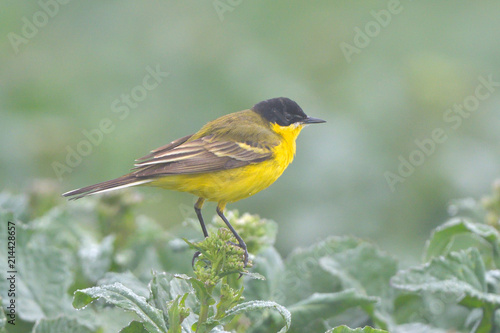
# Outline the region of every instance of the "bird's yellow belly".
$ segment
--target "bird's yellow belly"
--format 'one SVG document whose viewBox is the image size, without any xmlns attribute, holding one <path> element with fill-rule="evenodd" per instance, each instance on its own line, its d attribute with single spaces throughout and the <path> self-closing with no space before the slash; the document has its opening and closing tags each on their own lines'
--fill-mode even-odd
<svg viewBox="0 0 500 333">
<path fill-rule="evenodd" d="M 273 158 L 262 162 L 238 168 L 208 173 L 196 174 L 172 175 L 161 177 L 154 181 L 148 184 L 153 186 L 190 193 L 203 198 L 209 201 L 228 203 L 234 202 L 248 197 L 268 187 L 278 179 L 293 159 L 295 151 L 295 141 L 290 145 L 285 142 L 276 147 Z"/>
</svg>

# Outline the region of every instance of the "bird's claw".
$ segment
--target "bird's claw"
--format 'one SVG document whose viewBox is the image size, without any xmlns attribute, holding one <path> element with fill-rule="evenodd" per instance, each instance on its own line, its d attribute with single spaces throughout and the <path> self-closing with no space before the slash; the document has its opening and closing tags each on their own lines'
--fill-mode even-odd
<svg viewBox="0 0 500 333">
<path fill-rule="evenodd" d="M 194 269 L 195 262 L 198 257 L 199 257 L 201 253 L 200 251 L 196 251 L 193 256 L 192 261 L 192 268 Z"/>
</svg>

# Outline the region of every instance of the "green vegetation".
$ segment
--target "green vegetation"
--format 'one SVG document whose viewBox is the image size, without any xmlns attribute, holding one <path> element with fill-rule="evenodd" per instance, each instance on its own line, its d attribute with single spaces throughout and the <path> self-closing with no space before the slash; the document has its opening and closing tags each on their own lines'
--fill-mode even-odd
<svg viewBox="0 0 500 333">
<path fill-rule="evenodd" d="M 16 228 L 15 265 L 15 297 L 8 296 L 7 252 L 0 252 L 0 288 L 5 312 L 11 299 L 15 299 L 16 309 L 15 325 L 9 324 L 9 313 L 0 311 L 0 332 L 18 333 L 23 332 L 45 333 L 52 332 L 88 333 L 177 332 L 374 332 L 500 332 L 500 235 L 497 221 L 492 219 L 500 203 L 500 187 L 497 181 L 492 195 L 478 204 L 454 203 L 457 215 L 434 230 L 426 245 L 422 265 L 401 269 L 397 259 L 366 241 L 350 237 L 330 237 L 307 248 L 297 249 L 284 260 L 273 246 L 277 228 L 276 223 L 252 215 L 227 212 L 231 222 L 250 243 L 251 261 L 247 268 L 242 267 L 242 250 L 230 244 L 232 236 L 215 218 L 210 227 L 210 237 L 198 243 L 171 235 L 152 219 L 136 213 L 137 195 L 132 192 L 99 197 L 68 203 L 58 198 L 55 192 L 38 192 L 16 195 L 5 192 L 0 194 L 1 240 L 8 239 L 7 221 L 13 222 Z M 192 268 L 190 259 L 196 250 L 201 252 Z"/>
<path fill-rule="evenodd" d="M 481 83 L 490 79 L 500 83 L 500 45 L 496 31 L 500 31 L 500 1 L 446 1 L 386 0 L 340 1 L 324 0 L 291 2 L 287 1 L 214 0 L 200 1 L 116 1 L 20 0 L 4 2 L 0 15 L 0 149 L 0 177 L 2 189 L 26 188 L 36 179 L 60 179 L 61 193 L 128 173 L 136 158 L 177 138 L 193 133 L 210 120 L 251 106 L 265 99 L 284 95 L 298 102 L 307 114 L 327 120 L 325 125 L 306 128 L 299 137 L 294 162 L 271 188 L 227 208 L 256 213 L 279 222 L 281 228 L 274 246 L 285 256 L 297 247 L 310 245 L 323 235 L 349 235 L 376 240 L 377 246 L 403 260 L 416 262 L 431 231 L 447 218 L 446 207 L 451 198 L 480 197 L 499 174 L 500 110 L 500 87 Z M 136 209 L 162 224 L 163 229 L 172 230 L 186 217 L 178 207 L 183 203 L 193 215 L 190 195 L 144 188 L 145 203 Z M 12 45 L 10 34 L 26 37 L 26 43 Z M 360 51 L 347 57 L 343 50 L 346 43 Z M 398 177 L 388 184 L 386 171 Z M 476 91 L 482 99 L 475 104 Z"/>
</svg>

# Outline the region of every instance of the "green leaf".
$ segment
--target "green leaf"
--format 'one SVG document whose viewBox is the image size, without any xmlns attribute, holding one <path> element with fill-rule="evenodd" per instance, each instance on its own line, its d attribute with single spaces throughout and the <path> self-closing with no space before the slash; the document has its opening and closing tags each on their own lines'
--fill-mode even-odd
<svg viewBox="0 0 500 333">
<path fill-rule="evenodd" d="M 473 248 L 466 251 L 453 252 L 444 257 L 433 258 L 430 262 L 420 267 L 414 268 L 404 271 L 400 271 L 392 280 L 392 285 L 396 288 L 401 289 L 405 291 L 422 293 L 423 292 L 443 294 L 449 297 L 454 297 L 457 303 L 464 305 L 470 308 L 482 308 L 483 314 L 480 326 L 482 330 L 490 330 L 494 307 L 500 306 L 500 295 L 489 293 L 485 278 L 485 269 L 484 264 L 478 250 Z"/>
<path fill-rule="evenodd" d="M 196 296 L 200 303 L 205 304 L 211 305 L 215 304 L 215 299 L 211 296 L 204 283 L 197 279 L 193 277 L 188 276 L 184 274 L 175 274 L 174 276 L 179 279 L 185 280 L 190 282 L 192 286 L 195 291 Z"/>
<path fill-rule="evenodd" d="M 360 307 L 364 309 L 368 312 L 372 312 L 372 306 L 380 299 L 377 297 L 364 296 L 352 289 L 336 293 L 315 293 L 306 299 L 287 307 L 292 315 L 292 330 L 299 332 L 316 320 L 325 320 L 343 312 L 349 308 Z"/>
<path fill-rule="evenodd" d="M 169 323 L 168 316 L 168 308 L 167 303 L 175 299 L 171 294 L 171 282 L 173 279 L 173 275 L 167 275 L 167 273 L 161 273 L 153 272 L 153 278 L 150 283 L 149 286 L 151 293 L 151 297 L 150 302 L 163 313 L 164 319 L 168 326 Z M 179 294 L 175 296 L 180 296 Z M 186 292 L 188 292 L 189 288 Z"/>
<path fill-rule="evenodd" d="M 366 317 L 370 316 L 378 325 L 385 328 L 389 320 L 388 315 L 392 306 L 391 302 L 392 292 L 390 285 L 390 279 L 397 271 L 397 262 L 391 257 L 383 253 L 374 246 L 370 244 L 354 238 L 346 237 L 332 237 L 309 248 L 295 251 L 285 263 L 284 281 L 279 285 L 279 290 L 285 301 L 278 300 L 288 307 L 305 300 L 315 293 L 330 294 L 345 290 L 356 289 L 358 297 L 375 296 L 388 300 L 380 303 L 375 307 L 365 307 Z M 359 313 L 354 313 L 349 317 L 334 324 L 349 323 L 354 325 L 361 320 Z M 335 307 L 329 311 L 327 318 L 317 318 L 320 319 L 327 319 L 335 317 Z M 293 325 L 295 330 L 300 330 L 300 326 Z M 306 320 L 299 323 L 306 324 Z M 344 309 L 337 313 L 342 313 Z"/>
<path fill-rule="evenodd" d="M 428 323 L 436 327 L 452 327 L 457 329 L 466 328 L 466 321 L 470 314 L 471 310 L 457 303 L 457 299 L 455 295 L 447 295 L 442 293 L 428 292 L 411 293 L 403 292 L 399 292 L 399 294 L 394 300 L 394 311 L 390 314 L 394 323 Z"/>
<path fill-rule="evenodd" d="M 456 296 L 433 292 L 425 292 L 413 293 L 401 292 L 394 300 L 394 309 L 391 316 L 394 323 L 428 323 L 436 327 L 447 327 L 452 326 L 453 328 L 460 329 L 467 327 L 466 321 L 469 316 L 471 311 L 467 308 L 458 304 Z"/>
<path fill-rule="evenodd" d="M 500 268 L 500 233 L 494 227 L 484 224 L 474 223 L 464 219 L 455 218 L 436 228 L 433 232 L 430 239 L 426 243 L 424 258 L 426 262 L 435 257 L 442 255 L 446 255 L 451 252 L 465 249 L 475 247 L 479 249 L 487 267 L 491 267 Z"/>
<path fill-rule="evenodd" d="M 123 328 L 119 333 L 149 333 L 144 327 L 144 325 L 140 322 L 136 321 L 132 321 L 128 326 Z"/>
<path fill-rule="evenodd" d="M 450 330 L 442 329 L 433 327 L 425 324 L 419 323 L 411 323 L 409 324 L 399 325 L 393 328 L 392 332 L 397 333 L 450 333 Z"/>
<path fill-rule="evenodd" d="M 98 285 L 111 285 L 117 282 L 134 291 L 138 295 L 147 298 L 149 297 L 150 291 L 147 285 L 141 281 L 133 274 L 129 271 L 121 272 L 122 273 L 110 272 L 106 273 L 103 278 L 98 281 Z"/>
<path fill-rule="evenodd" d="M 263 281 L 267 280 L 266 279 L 264 276 L 258 273 L 254 272 L 241 272 L 242 275 L 251 279 Z"/>
<path fill-rule="evenodd" d="M 35 325 L 33 329 L 32 333 L 62 333 L 60 332 L 69 333 L 92 333 L 95 331 L 88 327 L 81 324 L 75 319 L 70 319 L 66 317 L 57 317 L 59 318 L 47 319 L 43 319 L 38 321 Z"/>
<path fill-rule="evenodd" d="M 185 319 L 190 315 L 191 310 L 185 306 L 186 297 L 190 294 L 186 293 L 181 298 L 180 294 L 176 299 L 169 302 L 168 305 L 168 310 L 169 326 L 168 333 L 182 333 L 182 324 Z"/>
<path fill-rule="evenodd" d="M 343 325 L 327 331 L 327 332 L 324 333 L 388 333 L 387 331 L 373 328 L 368 326 L 361 328 L 352 329 L 348 327 Z"/>
<path fill-rule="evenodd" d="M 375 329 L 371 327 L 368 327 L 352 329 L 346 326 L 339 326 L 324 333 L 388 333 L 387 331 L 383 330 Z"/>
<path fill-rule="evenodd" d="M 216 314 L 214 318 L 219 319 L 225 316 L 228 310 L 232 308 L 237 304 L 241 302 L 244 298 L 242 296 L 243 290 L 243 286 L 238 290 L 232 289 L 227 283 L 222 283 L 220 293 L 219 301 L 216 306 Z"/>
<path fill-rule="evenodd" d="M 135 312 L 143 321 L 144 327 L 151 333 L 166 333 L 167 329 L 166 324 L 163 318 L 161 311 L 147 303 L 145 298 L 136 294 L 131 290 L 120 283 L 115 283 L 112 285 L 107 285 L 80 290 L 76 291 L 74 297 L 73 306 L 78 309 L 85 307 L 91 302 L 99 298 L 104 298 L 107 302 L 129 311 Z"/>
<path fill-rule="evenodd" d="M 396 274 L 397 270 L 397 263 L 395 259 L 383 253 L 374 246 L 368 243 L 361 243 L 356 248 L 347 250 L 324 257 L 319 260 L 320 267 L 332 275 L 339 279 L 344 289 L 354 288 L 365 295 L 386 297 L 390 289 L 390 278 Z"/>
<path fill-rule="evenodd" d="M 95 325 L 91 327 L 99 328 L 98 333 L 111 333 L 118 332 L 128 325 L 133 321 L 139 319 L 135 313 L 129 311 L 125 311 L 119 307 L 111 306 L 102 302 L 96 302 L 96 304 L 88 307 L 84 310 L 77 311 L 73 310 L 76 315 L 86 311 L 88 314 L 83 322 L 88 326 Z M 82 322 L 79 315 L 78 320 Z"/>
<path fill-rule="evenodd" d="M 41 319 L 72 313 L 70 296 L 66 293 L 73 281 L 74 276 L 72 272 L 74 265 L 68 252 L 59 249 L 52 246 L 51 241 L 44 233 L 33 234 L 33 229 L 18 221 L 12 221 L 12 214 L 1 214 L 0 239 L 6 239 L 7 220 L 15 222 L 16 232 L 16 272 L 15 277 L 17 290 L 16 295 L 17 313 L 20 318 L 31 323 Z M 6 251 L 0 251 L 0 294 L 3 298 L 4 304 L 7 300 L 6 294 L 9 274 L 6 266 L 7 262 Z"/>
<path fill-rule="evenodd" d="M 334 278 L 320 266 L 319 261 L 323 257 L 353 249 L 359 246 L 361 242 L 359 240 L 347 237 L 331 237 L 305 249 L 298 248 L 289 256 L 285 262 L 285 268 L 283 274 L 283 280 L 279 285 L 279 289 L 277 292 L 283 300 L 285 305 L 296 303 L 308 297 L 314 293 L 329 293 L 343 290 L 342 282 L 337 278 Z"/>
<path fill-rule="evenodd" d="M 423 291 L 449 293 L 456 295 L 458 300 L 471 307 L 482 307 L 486 303 L 494 305 L 500 305 L 500 295 L 488 293 L 485 278 L 485 271 L 484 264 L 477 249 L 472 248 L 466 251 L 453 252 L 444 257 L 433 258 L 429 263 L 422 266 L 404 271 L 400 271 L 391 281 L 393 286 L 400 289 L 412 292 L 418 292 Z"/>
<path fill-rule="evenodd" d="M 195 309 L 199 307 L 199 304 L 194 295 L 194 290 L 188 283 L 186 280 L 177 278 L 172 274 L 161 272 L 162 273 L 153 272 L 153 278 L 149 285 L 151 292 L 151 298 L 150 302 L 157 308 L 161 310 L 167 323 L 169 323 L 168 313 L 169 311 L 169 303 L 179 297 L 184 297 L 184 295 L 188 295 L 184 300 L 186 308 Z M 196 314 L 191 313 L 182 323 L 182 328 L 183 326 L 187 331 L 198 319 Z"/>
<path fill-rule="evenodd" d="M 155 221 L 148 217 L 141 215 L 134 218 L 134 227 L 133 234 L 127 236 L 125 246 L 121 247 L 116 256 L 116 260 L 123 270 L 129 270 L 142 281 L 148 281 L 151 277 L 150 272 L 154 270 L 158 271 L 171 270 L 175 272 L 179 271 L 179 265 L 191 268 L 189 259 L 182 261 L 178 253 L 174 253 L 170 248 L 169 243 L 172 237 Z"/>
<path fill-rule="evenodd" d="M 495 294 L 500 294 L 500 270 L 490 270 L 486 272 L 485 280 L 486 279 L 488 291 Z"/>
<path fill-rule="evenodd" d="M 390 286 L 390 278 L 396 274 L 398 265 L 395 259 L 384 253 L 374 246 L 368 243 L 361 243 L 355 248 L 349 249 L 320 258 L 319 263 L 320 267 L 337 279 L 344 290 L 354 288 L 360 296 L 377 296 L 379 301 L 376 307 L 367 307 L 363 308 L 368 315 L 372 318 L 377 325 L 383 328 L 387 328 L 392 310 L 392 297 L 393 291 Z"/>
<path fill-rule="evenodd" d="M 278 311 L 278 312 L 285 321 L 285 326 L 277 333 L 283 333 L 288 331 L 290 327 L 291 323 L 291 315 L 289 311 L 284 307 L 274 302 L 268 301 L 249 301 L 235 306 L 231 309 L 226 312 L 226 316 L 219 321 L 222 323 L 228 323 L 234 316 L 252 311 L 258 310 L 262 310 L 273 309 Z"/>
<path fill-rule="evenodd" d="M 0 193 L 0 209 L 3 213 L 12 214 L 9 220 L 12 221 L 15 219 L 18 220 L 24 220 L 28 218 L 29 212 L 29 199 L 27 194 L 21 194 L 15 195 L 5 191 Z M 2 220 L 3 224 L 5 220 L 3 218 Z"/>
<path fill-rule="evenodd" d="M 219 326 L 218 326 L 214 328 L 208 333 L 230 333 L 232 332 L 228 332 L 224 330 L 224 329 Z"/>
<path fill-rule="evenodd" d="M 245 281 L 245 297 L 252 300 L 263 299 L 271 299 L 279 302 L 284 300 L 278 295 L 279 285 L 283 278 L 284 265 L 281 257 L 277 250 L 273 247 L 270 247 L 260 252 L 254 259 L 254 266 L 252 270 L 255 274 L 260 274 L 265 277 L 265 281 L 253 280 Z"/>
<path fill-rule="evenodd" d="M 103 239 L 100 243 L 95 242 L 91 237 L 86 237 L 85 241 L 82 241 L 78 254 L 79 259 L 81 263 L 82 269 L 85 276 L 88 280 L 94 283 L 99 279 L 103 277 L 105 273 L 109 270 L 112 262 L 113 250 L 114 250 L 113 245 L 115 238 L 112 234 Z"/>
</svg>

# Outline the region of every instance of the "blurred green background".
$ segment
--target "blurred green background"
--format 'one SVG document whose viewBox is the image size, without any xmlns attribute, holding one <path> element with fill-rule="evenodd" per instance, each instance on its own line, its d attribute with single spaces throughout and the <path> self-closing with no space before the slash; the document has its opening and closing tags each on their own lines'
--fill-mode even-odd
<svg viewBox="0 0 500 333">
<path fill-rule="evenodd" d="M 224 114 L 251 107 L 255 102 L 284 95 L 298 102 L 308 115 L 325 119 L 328 123 L 306 128 L 298 139 L 296 160 L 273 186 L 253 197 L 228 206 L 276 220 L 280 226 L 277 247 L 285 255 L 298 245 L 307 245 L 326 236 L 350 234 L 369 239 L 391 253 L 416 261 L 430 230 L 445 219 L 450 198 L 479 197 L 490 192 L 490 184 L 500 174 L 500 87 L 480 88 L 479 76 L 500 83 L 500 2 L 496 1 L 327 1 L 243 1 L 239 0 L 193 1 L 46 1 L 4 0 L 0 14 L 0 176 L 2 187 L 22 192 L 37 178 L 57 179 L 54 163 L 66 164 L 67 151 L 88 148 L 80 163 L 60 176 L 60 192 L 114 178 L 128 172 L 134 159 L 172 140 L 196 131 L 206 122 Z M 192 216 L 193 197 L 188 194 L 142 188 L 146 200 L 140 207 L 167 227 L 178 226 L 186 216 Z M 436 128 L 442 128 L 446 136 L 409 176 L 390 189 L 385 172 L 398 173 L 399 158 L 422 157 L 414 140 L 428 140 Z M 476 88 L 488 93 L 471 112 L 447 122 L 454 104 L 472 103 Z M 96 144 L 84 147 L 85 132 L 98 128 L 102 119 L 109 119 L 113 128 Z M 139 88 L 150 68 L 170 73 L 157 87 L 149 91 Z M 123 95 L 135 93 L 129 112 L 125 114 Z M 204 210 L 206 217 L 213 214 L 214 204 Z"/>
</svg>

